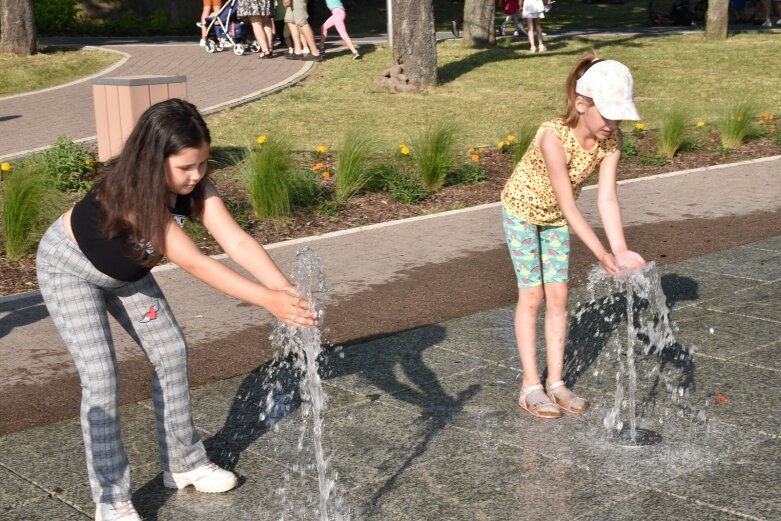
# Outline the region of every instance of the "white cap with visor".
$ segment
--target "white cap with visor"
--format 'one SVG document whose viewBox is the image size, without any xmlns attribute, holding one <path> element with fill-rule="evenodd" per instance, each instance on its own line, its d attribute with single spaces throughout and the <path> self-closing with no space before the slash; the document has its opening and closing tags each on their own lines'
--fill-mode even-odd
<svg viewBox="0 0 781 521">
<path fill-rule="evenodd" d="M 595 63 L 577 80 L 575 90 L 577 94 L 591 98 L 600 114 L 603 118 L 611 120 L 641 120 L 633 101 L 633 79 L 629 69 L 618 61 L 610 60 L 603 60 Z"/>
</svg>

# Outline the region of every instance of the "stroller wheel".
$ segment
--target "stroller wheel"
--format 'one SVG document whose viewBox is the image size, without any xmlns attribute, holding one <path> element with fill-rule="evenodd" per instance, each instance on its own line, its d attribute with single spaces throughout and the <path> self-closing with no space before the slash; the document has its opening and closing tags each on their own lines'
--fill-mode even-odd
<svg viewBox="0 0 781 521">
<path fill-rule="evenodd" d="M 222 52 L 224 49 L 224 43 L 220 40 L 218 40 L 215 45 L 217 53 L 218 52 Z"/>
<path fill-rule="evenodd" d="M 259 42 L 258 43 L 255 39 L 250 43 L 249 48 L 251 52 L 256 53 L 260 51 L 261 49 Z"/>
<path fill-rule="evenodd" d="M 238 56 L 240 56 L 244 54 L 245 50 L 244 45 L 238 43 L 234 45 L 233 50 L 234 54 Z"/>
<path fill-rule="evenodd" d="M 207 53 L 214 53 L 216 50 L 216 45 L 214 41 L 210 39 L 206 41 L 205 45 L 205 49 Z"/>
</svg>

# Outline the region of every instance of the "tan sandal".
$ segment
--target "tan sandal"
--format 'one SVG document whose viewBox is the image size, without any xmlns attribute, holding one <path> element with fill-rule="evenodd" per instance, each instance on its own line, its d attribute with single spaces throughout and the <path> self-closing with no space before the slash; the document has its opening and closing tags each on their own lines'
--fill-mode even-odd
<svg viewBox="0 0 781 521">
<path fill-rule="evenodd" d="M 547 394 L 551 401 L 564 411 L 575 414 L 583 414 L 590 406 L 588 400 L 578 396 L 566 387 L 565 382 L 560 380 L 551 384 L 549 382 L 547 389 Z M 563 391 L 556 395 L 555 390 L 563 387 Z"/>
<path fill-rule="evenodd" d="M 544 387 L 540 384 L 535 384 L 522 390 L 518 403 L 519 407 L 536 417 L 548 419 L 560 418 L 562 414 L 558 407 L 550 399 L 544 392 Z"/>
</svg>

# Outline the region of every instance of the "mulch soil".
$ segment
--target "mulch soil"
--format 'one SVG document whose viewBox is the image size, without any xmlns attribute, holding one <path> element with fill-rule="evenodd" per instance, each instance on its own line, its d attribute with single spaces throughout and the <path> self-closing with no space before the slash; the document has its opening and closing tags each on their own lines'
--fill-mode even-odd
<svg viewBox="0 0 781 521">
<path fill-rule="evenodd" d="M 393 220 L 499 201 L 499 194 L 513 167 L 511 155 L 489 148 L 478 161 L 488 178 L 481 182 L 448 186 L 415 204 L 406 204 L 395 201 L 388 193 L 365 193 L 352 198 L 338 211 L 338 215 L 331 215 L 312 209 L 298 210 L 293 217 L 280 221 L 254 221 L 247 226 L 249 233 L 262 243 L 266 244 Z M 655 147 L 653 134 L 649 133 L 638 140 L 638 155 L 622 159 L 619 169 L 619 180 L 629 179 L 688 169 L 729 163 L 781 154 L 781 145 L 774 140 L 760 139 L 748 143 L 725 154 L 715 133 L 711 134 L 699 149 L 684 152 L 669 160 L 661 160 L 652 153 Z M 0 296 L 37 289 L 34 253 L 18 261 L 12 261 L 0 254 Z M 237 184 L 216 177 L 218 188 L 229 198 L 246 198 Z M 196 239 L 200 247 L 207 254 L 221 253 L 219 246 L 206 235 Z"/>
</svg>

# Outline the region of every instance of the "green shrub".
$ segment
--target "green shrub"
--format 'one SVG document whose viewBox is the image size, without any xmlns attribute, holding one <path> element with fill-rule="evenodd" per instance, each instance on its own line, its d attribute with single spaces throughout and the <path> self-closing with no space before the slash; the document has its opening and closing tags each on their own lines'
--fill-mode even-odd
<svg viewBox="0 0 781 521">
<path fill-rule="evenodd" d="M 225 195 L 222 195 L 223 202 L 229 212 L 240 227 L 246 231 L 252 227 L 253 222 L 251 205 L 247 201 L 234 199 Z M 190 222 L 189 218 L 186 222 Z"/>
<path fill-rule="evenodd" d="M 79 194 L 88 191 L 93 182 L 92 175 L 96 157 L 84 145 L 74 142 L 66 137 L 59 137 L 50 148 L 33 157 L 31 161 L 40 165 L 44 172 L 53 182 L 55 187 L 62 192 L 75 193 Z"/>
<path fill-rule="evenodd" d="M 380 177 L 383 181 L 384 189 L 394 200 L 406 204 L 414 204 L 426 198 L 427 192 L 421 183 L 419 176 L 414 175 L 404 164 L 399 165 L 389 163 L 383 165 Z"/>
<path fill-rule="evenodd" d="M 38 33 L 49 35 L 61 34 L 71 27 L 75 21 L 78 13 L 78 0 L 33 0 L 33 10 L 36 28 Z"/>
<path fill-rule="evenodd" d="M 335 189 L 335 198 L 337 202 L 343 203 L 362 189 L 366 184 L 372 171 L 370 167 L 376 148 L 374 140 L 365 130 L 353 128 L 347 132 L 336 162 Z"/>
<path fill-rule="evenodd" d="M 657 137 L 657 151 L 662 155 L 668 158 L 673 158 L 679 149 L 684 139 L 684 132 L 687 121 L 689 117 L 682 108 L 675 108 L 662 116 L 660 128 Z"/>
<path fill-rule="evenodd" d="M 720 133 L 722 147 L 729 150 L 738 147 L 744 143 L 744 141 L 752 135 L 753 117 L 754 110 L 750 104 L 746 102 L 739 102 L 729 106 L 718 120 L 716 125 Z"/>
<path fill-rule="evenodd" d="M 455 127 L 447 122 L 438 122 L 430 125 L 413 140 L 414 159 L 417 165 L 422 186 L 429 192 L 436 191 L 442 187 L 448 173 L 454 162 Z"/>
<path fill-rule="evenodd" d="M 639 152 L 637 140 L 633 138 L 624 138 L 622 148 L 621 159 L 625 159 L 637 156 Z"/>
<path fill-rule="evenodd" d="M 259 218 L 277 218 L 289 216 L 292 210 L 289 185 L 289 174 L 291 170 L 292 160 L 291 151 L 288 145 L 282 141 L 275 139 L 270 139 L 260 147 L 254 147 L 249 150 L 241 167 L 246 183 L 248 194 L 255 216 Z"/>
<path fill-rule="evenodd" d="M 18 260 L 30 251 L 37 242 L 45 228 L 65 207 L 64 198 L 54 187 L 43 171 L 35 163 L 28 162 L 17 165 L 13 171 L 5 176 L 2 185 L 2 197 L 0 201 L 2 210 L 2 234 L 6 257 L 12 260 Z"/>
<path fill-rule="evenodd" d="M 159 6 L 153 13 L 150 17 L 148 26 L 150 31 L 154 34 L 168 34 L 170 27 L 165 11 Z"/>
<path fill-rule="evenodd" d="M 446 185 L 468 184 L 485 181 L 487 178 L 485 171 L 478 164 L 468 163 L 464 163 L 457 168 L 446 178 Z"/>
</svg>

